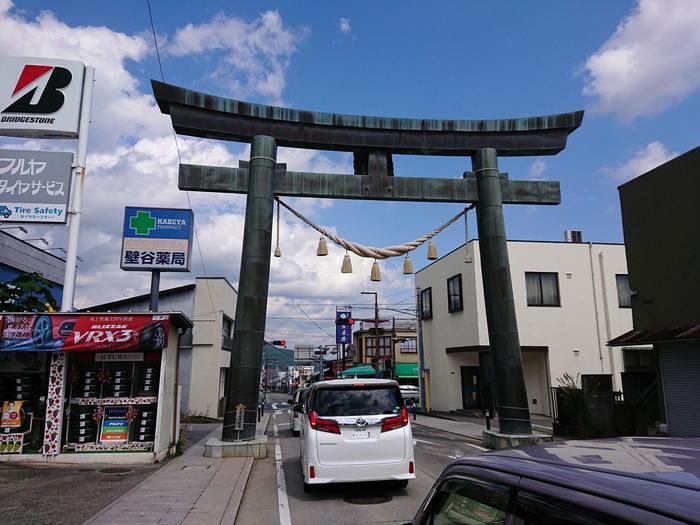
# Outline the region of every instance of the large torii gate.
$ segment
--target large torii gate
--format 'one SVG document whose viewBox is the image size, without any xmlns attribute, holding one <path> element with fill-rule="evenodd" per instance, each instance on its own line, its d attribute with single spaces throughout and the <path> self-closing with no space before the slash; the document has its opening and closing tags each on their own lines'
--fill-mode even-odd
<svg viewBox="0 0 700 525">
<path fill-rule="evenodd" d="M 186 135 L 251 143 L 250 160 L 234 168 L 180 164 L 178 185 L 181 190 L 232 193 L 247 193 L 246 210 L 238 294 L 222 440 L 251 439 L 255 437 L 255 411 L 246 411 L 244 430 L 235 432 L 235 406 L 255 407 L 257 403 L 269 283 L 274 197 L 281 196 L 423 202 L 476 203 L 483 281 L 489 337 L 495 373 L 500 432 L 507 434 L 531 434 L 531 427 L 513 296 L 502 204 L 560 204 L 560 191 L 558 181 L 512 181 L 498 170 L 497 156 L 553 155 L 565 148 L 568 135 L 581 125 L 583 111 L 546 116 L 497 120 L 424 120 L 321 113 L 249 103 L 202 93 L 152 80 L 152 88 L 161 111 L 170 115 L 175 132 Z M 353 152 L 355 175 L 296 172 L 288 172 L 285 165 L 276 163 L 277 146 Z M 471 157 L 473 170 L 456 179 L 393 177 L 392 153 Z"/>
</svg>

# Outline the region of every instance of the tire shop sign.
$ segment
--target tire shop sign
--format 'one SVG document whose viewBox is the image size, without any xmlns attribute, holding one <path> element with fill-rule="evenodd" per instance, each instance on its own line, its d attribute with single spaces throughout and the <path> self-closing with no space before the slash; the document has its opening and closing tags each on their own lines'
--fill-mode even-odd
<svg viewBox="0 0 700 525">
<path fill-rule="evenodd" d="M 142 352 L 161 351 L 166 347 L 170 321 L 168 315 L 108 314 L 10 314 L 0 316 L 0 352 L 13 351 L 135 351 Z"/>
<path fill-rule="evenodd" d="M 0 222 L 65 223 L 70 195 L 73 153 L 12 150 L 0 149 Z"/>
</svg>

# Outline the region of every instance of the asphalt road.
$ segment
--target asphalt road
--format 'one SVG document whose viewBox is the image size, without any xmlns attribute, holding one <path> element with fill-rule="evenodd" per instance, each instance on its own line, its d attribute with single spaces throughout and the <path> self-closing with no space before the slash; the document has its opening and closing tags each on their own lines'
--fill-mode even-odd
<svg viewBox="0 0 700 525">
<path fill-rule="evenodd" d="M 268 429 L 271 453 L 275 444 L 274 427 L 276 422 L 282 458 L 291 522 L 295 524 L 319 523 L 348 524 L 373 524 L 404 523 L 411 520 L 437 477 L 448 463 L 457 457 L 479 453 L 479 449 L 459 436 L 416 425 L 412 425 L 417 476 L 405 490 L 382 483 L 333 485 L 319 488 L 317 492 L 309 494 L 304 493 L 299 456 L 299 438 L 293 437 L 289 429 L 288 396 L 281 394 L 268 394 L 268 406 L 275 415 Z M 272 458 L 256 462 L 236 524 L 267 524 L 280 523 L 278 501 L 273 505 L 269 486 L 276 483 L 274 453 Z"/>
</svg>

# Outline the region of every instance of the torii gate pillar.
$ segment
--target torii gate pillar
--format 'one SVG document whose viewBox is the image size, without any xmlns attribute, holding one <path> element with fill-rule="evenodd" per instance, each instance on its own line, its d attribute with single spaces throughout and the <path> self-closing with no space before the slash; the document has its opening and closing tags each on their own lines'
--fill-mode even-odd
<svg viewBox="0 0 700 525">
<path fill-rule="evenodd" d="M 496 381 L 497 407 L 500 433 L 511 434 L 530 434 L 532 431 L 524 377 L 508 255 L 502 200 L 502 192 L 497 160 L 497 151 L 492 148 L 484 148 L 477 151 L 472 158 L 473 170 L 476 176 L 479 200 L 476 206 L 485 305 L 493 369 L 508 380 Z"/>
<path fill-rule="evenodd" d="M 264 339 L 269 282 L 272 231 L 274 208 L 274 178 L 277 148 L 275 139 L 268 136 L 256 136 L 252 138 L 249 168 L 249 181 L 246 204 L 245 221 L 237 301 L 222 436 L 222 440 L 227 441 L 255 439 L 256 433 L 258 394 Z M 242 430 L 236 426 L 236 407 L 242 404 L 245 408 Z"/>
</svg>

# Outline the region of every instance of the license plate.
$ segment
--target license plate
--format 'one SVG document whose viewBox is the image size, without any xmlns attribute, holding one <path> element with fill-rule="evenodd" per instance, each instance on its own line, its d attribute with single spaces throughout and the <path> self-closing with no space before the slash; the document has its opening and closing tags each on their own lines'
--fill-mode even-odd
<svg viewBox="0 0 700 525">
<path fill-rule="evenodd" d="M 371 431 L 355 431 L 351 433 L 351 438 L 354 439 L 366 439 L 371 438 Z"/>
</svg>

